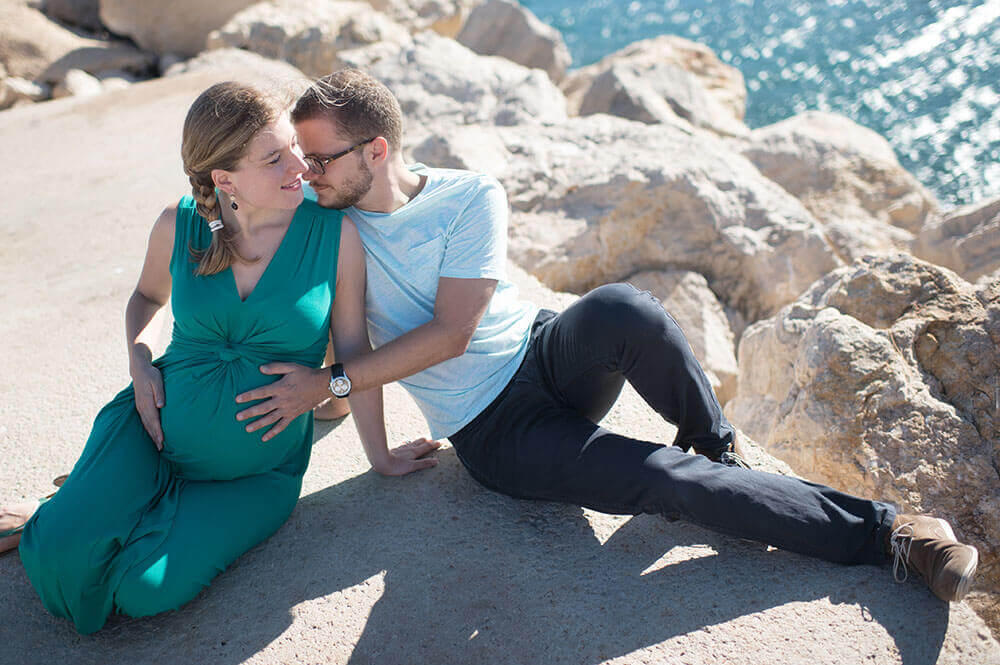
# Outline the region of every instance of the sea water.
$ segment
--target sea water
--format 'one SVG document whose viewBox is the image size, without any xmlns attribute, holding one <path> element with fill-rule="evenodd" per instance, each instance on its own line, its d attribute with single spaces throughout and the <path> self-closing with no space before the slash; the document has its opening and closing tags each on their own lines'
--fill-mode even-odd
<svg viewBox="0 0 1000 665">
<path fill-rule="evenodd" d="M 634 41 L 670 33 L 706 44 L 725 62 L 742 71 L 748 92 L 746 122 L 753 129 L 813 108 L 842 114 L 888 138 L 902 165 L 934 192 L 946 208 L 1000 196 L 1000 1 L 804 0 L 785 2 L 774 0 L 521 0 L 521 4 L 562 32 L 573 57 L 573 68 L 590 64 Z"/>
</svg>

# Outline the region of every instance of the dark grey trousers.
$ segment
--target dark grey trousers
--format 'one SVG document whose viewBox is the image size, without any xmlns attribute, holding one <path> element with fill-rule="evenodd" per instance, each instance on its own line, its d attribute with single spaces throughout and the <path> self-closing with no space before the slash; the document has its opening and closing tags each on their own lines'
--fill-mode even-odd
<svg viewBox="0 0 1000 665">
<path fill-rule="evenodd" d="M 831 561 L 846 563 L 881 563 L 887 560 L 884 543 L 896 513 L 893 506 L 848 495 L 825 486 L 775 474 L 726 466 L 685 451 L 712 452 L 726 446 L 735 435 L 678 324 L 652 295 L 626 284 L 608 284 L 589 293 L 559 314 L 543 310 L 535 321 L 528 351 L 519 371 L 493 403 L 457 433 L 449 437 L 461 461 L 481 484 L 514 497 L 567 502 L 614 514 L 660 513 L 725 533 Z M 613 404 L 626 380 L 666 420 L 679 428 L 672 446 L 614 434 L 596 425 Z"/>
</svg>

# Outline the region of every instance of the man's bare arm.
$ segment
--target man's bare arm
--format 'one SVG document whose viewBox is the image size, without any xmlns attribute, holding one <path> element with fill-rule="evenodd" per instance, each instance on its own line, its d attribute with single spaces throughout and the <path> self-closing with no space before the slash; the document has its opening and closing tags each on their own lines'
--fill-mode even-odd
<svg viewBox="0 0 1000 665">
<path fill-rule="evenodd" d="M 404 334 L 372 352 L 343 359 L 344 370 L 352 382 L 352 392 L 366 391 L 414 374 L 439 363 L 463 354 L 488 307 L 498 282 L 494 279 L 465 279 L 440 277 L 432 320 Z M 327 367 L 318 370 L 288 363 L 274 363 L 260 367 L 264 374 L 285 374 L 282 379 L 272 384 L 239 395 L 236 402 L 264 401 L 237 414 L 239 421 L 271 413 L 246 427 L 249 432 L 274 422 L 278 424 L 268 432 L 266 439 L 274 436 L 291 420 L 307 411 L 330 395 L 329 386 L 330 371 Z"/>
</svg>

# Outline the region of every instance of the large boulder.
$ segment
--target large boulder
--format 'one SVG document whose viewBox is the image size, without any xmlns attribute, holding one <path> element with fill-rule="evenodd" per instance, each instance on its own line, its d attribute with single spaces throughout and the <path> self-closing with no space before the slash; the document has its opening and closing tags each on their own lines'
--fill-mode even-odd
<svg viewBox="0 0 1000 665">
<path fill-rule="evenodd" d="M 673 270 L 669 271 L 644 271 L 631 276 L 626 281 L 641 289 L 648 291 L 661 301 L 663 306 L 678 323 L 702 366 L 721 404 L 725 404 L 735 393 L 738 373 L 733 333 L 723 307 L 702 275 L 690 271 Z"/>
<path fill-rule="evenodd" d="M 975 281 L 1000 269 L 1000 197 L 993 200 L 960 208 L 928 223 L 915 237 L 911 251 L 917 256 L 931 262 L 954 270 L 968 280 Z"/>
<path fill-rule="evenodd" d="M 819 277 L 841 264 L 818 222 L 795 198 L 764 177 L 749 162 L 729 150 L 723 142 L 708 135 L 694 135 L 672 125 L 646 125 L 604 115 L 570 119 L 555 126 L 524 125 L 514 128 L 466 128 L 462 133 L 439 128 L 438 136 L 415 147 L 413 157 L 433 165 L 439 155 L 451 160 L 450 165 L 500 163 L 494 174 L 504 184 L 513 208 L 510 233 L 510 256 L 551 288 L 581 293 L 602 283 L 620 280 L 643 270 L 682 269 L 702 273 L 722 301 L 739 310 L 751 321 L 771 314 L 795 298 Z M 486 145 L 492 156 L 479 162 L 479 145 Z"/>
<path fill-rule="evenodd" d="M 813 111 L 753 131 L 747 141 L 738 148 L 764 175 L 773 180 L 799 199 L 826 227 L 831 241 L 849 261 L 871 251 L 907 249 L 913 233 L 917 232 L 938 207 L 935 199 L 913 176 L 901 167 L 891 147 L 883 137 L 840 115 Z"/>
<path fill-rule="evenodd" d="M 164 76 L 171 77 L 198 71 L 216 71 L 222 76 L 237 72 L 253 71 L 258 73 L 259 77 L 288 88 L 289 93 L 301 92 L 308 80 L 304 73 L 292 65 L 282 60 L 274 60 L 245 50 L 233 48 L 223 48 L 203 52 L 194 58 L 173 64 L 164 71 Z"/>
<path fill-rule="evenodd" d="M 50 63 L 77 49 L 94 45 L 95 41 L 80 36 L 51 20 L 39 11 L 21 2 L 0 2 L 0 63 L 6 70 L 7 76 L 35 80 Z"/>
<path fill-rule="evenodd" d="M 529 10 L 511 0 L 489 0 L 472 11 L 456 40 L 475 52 L 484 55 L 495 55 L 503 57 L 530 68 L 539 68 L 545 71 L 553 81 L 558 82 L 562 80 L 571 61 L 570 53 L 559 31 L 541 21 Z"/>
<path fill-rule="evenodd" d="M 935 513 L 949 518 L 960 535 L 981 549 L 986 587 L 1000 587 L 998 556 L 1000 552 L 1000 418 L 996 406 L 1000 391 L 1000 283 L 977 288 L 950 271 L 903 254 L 865 257 L 828 275 L 773 318 L 756 323 L 744 332 L 739 345 L 739 383 L 737 396 L 725 407 L 731 421 L 800 473 L 849 492 L 893 501 L 905 510 Z"/>
<path fill-rule="evenodd" d="M 277 0 L 273 2 L 260 2 L 236 14 L 223 26 L 208 36 L 207 49 L 236 48 L 248 50 L 269 58 L 285 60 L 312 77 L 325 76 L 339 67 L 338 53 L 378 42 L 383 48 L 397 48 L 411 44 L 410 32 L 364 2 L 348 2 L 336 0 Z"/>
<path fill-rule="evenodd" d="M 258 0 L 214 0 L 210 3 L 199 0 L 175 0 L 171 2 L 150 2 L 142 0 L 100 0 L 100 17 L 104 25 L 114 33 L 130 37 L 142 48 L 161 54 L 173 54 L 190 57 L 204 50 L 209 33 L 225 24 L 233 15 L 251 5 Z"/>
<path fill-rule="evenodd" d="M 0 7 L 0 62 L 9 77 L 16 80 L 12 85 L 20 90 L 26 86 L 20 81 L 33 82 L 35 88 L 43 90 L 64 80 L 69 71 L 78 69 L 94 75 L 113 70 L 126 71 L 138 76 L 147 74 L 155 63 L 155 55 L 140 50 L 123 41 L 83 37 L 51 20 L 41 12 L 20 2 L 1 2 Z M 39 95 L 18 93 L 18 99 L 37 99 Z M 8 103 L 12 103 L 12 97 L 8 97 Z"/>
<path fill-rule="evenodd" d="M 707 46 L 672 35 L 635 42 L 592 65 L 575 70 L 563 80 L 562 87 L 567 96 L 570 114 L 577 115 L 608 113 L 648 123 L 662 122 L 677 117 L 685 119 L 693 125 L 726 135 L 742 136 L 749 131 L 743 123 L 746 94 L 743 78 L 737 69 L 721 62 Z"/>
<path fill-rule="evenodd" d="M 381 44 L 338 54 L 341 65 L 362 68 L 387 85 L 399 100 L 407 123 L 406 133 L 409 141 L 417 142 L 434 133 L 448 133 L 457 125 L 476 123 L 507 125 L 526 123 L 562 122 L 566 119 L 565 98 L 544 72 L 527 68 L 499 57 L 479 55 L 450 39 L 425 31 L 414 36 L 412 45 L 400 49 Z"/>
<path fill-rule="evenodd" d="M 419 32 L 428 29 L 446 37 L 453 38 L 459 33 L 471 10 L 480 0 L 368 0 L 369 4 L 395 21 L 406 26 L 413 32 Z"/>
</svg>

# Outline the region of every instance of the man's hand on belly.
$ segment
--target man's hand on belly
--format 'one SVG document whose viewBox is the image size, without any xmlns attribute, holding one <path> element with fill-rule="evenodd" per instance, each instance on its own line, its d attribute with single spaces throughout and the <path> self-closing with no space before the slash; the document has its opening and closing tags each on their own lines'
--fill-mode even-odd
<svg viewBox="0 0 1000 665">
<path fill-rule="evenodd" d="M 271 384 L 237 395 L 236 402 L 243 403 L 259 400 L 265 400 L 260 403 L 237 413 L 236 418 L 241 421 L 262 416 L 246 426 L 246 431 L 251 432 L 273 425 L 264 435 L 262 440 L 266 442 L 284 430 L 294 419 L 310 410 L 329 396 L 329 369 L 316 369 L 293 363 L 271 363 L 259 367 L 262 373 L 270 375 L 284 375 L 281 379 Z"/>
</svg>

